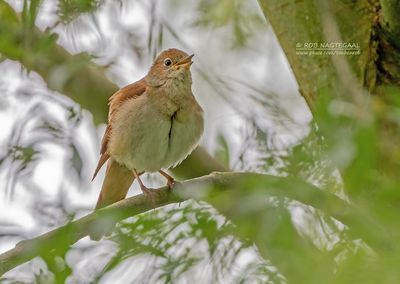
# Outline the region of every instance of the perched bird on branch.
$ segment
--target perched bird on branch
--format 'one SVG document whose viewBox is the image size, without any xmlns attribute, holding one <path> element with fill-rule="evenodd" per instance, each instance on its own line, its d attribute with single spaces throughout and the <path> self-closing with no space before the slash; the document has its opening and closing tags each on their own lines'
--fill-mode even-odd
<svg viewBox="0 0 400 284">
<path fill-rule="evenodd" d="M 101 208 L 125 198 L 129 188 L 135 178 L 138 180 L 140 187 L 144 194 L 151 196 L 151 190 L 146 187 L 140 179 L 140 175 L 145 172 L 158 172 L 166 178 L 168 186 L 172 187 L 175 180 L 163 170 L 175 166 L 184 160 L 194 149 L 198 144 L 204 128 L 203 111 L 193 95 L 191 88 L 192 80 L 190 71 L 193 55 L 189 55 L 179 49 L 169 49 L 162 52 L 156 59 L 147 75 L 139 81 L 122 88 L 109 98 L 109 113 L 108 124 L 101 144 L 101 156 L 94 174 L 93 180 L 102 166 L 108 161 L 106 173 L 97 204 L 96 209 Z"/>
</svg>

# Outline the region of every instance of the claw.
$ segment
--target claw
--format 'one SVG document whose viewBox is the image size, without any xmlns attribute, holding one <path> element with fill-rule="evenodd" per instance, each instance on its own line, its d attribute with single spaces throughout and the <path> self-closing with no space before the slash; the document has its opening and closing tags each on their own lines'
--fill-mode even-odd
<svg viewBox="0 0 400 284">
<path fill-rule="evenodd" d="M 169 175 L 165 172 L 161 170 L 158 172 L 167 179 L 167 186 L 171 189 L 172 189 L 175 183 L 175 182 L 174 178 Z"/>
</svg>

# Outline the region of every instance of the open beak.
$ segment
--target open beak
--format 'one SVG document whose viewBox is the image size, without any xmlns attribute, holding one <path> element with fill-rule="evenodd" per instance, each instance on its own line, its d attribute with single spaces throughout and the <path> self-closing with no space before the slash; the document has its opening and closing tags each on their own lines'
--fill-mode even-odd
<svg viewBox="0 0 400 284">
<path fill-rule="evenodd" d="M 178 67 L 176 68 L 183 67 L 187 70 L 189 70 L 190 67 L 193 63 L 192 59 L 194 55 L 193 53 L 192 55 L 190 55 L 182 59 L 176 63 L 175 62 L 175 66 Z"/>
</svg>

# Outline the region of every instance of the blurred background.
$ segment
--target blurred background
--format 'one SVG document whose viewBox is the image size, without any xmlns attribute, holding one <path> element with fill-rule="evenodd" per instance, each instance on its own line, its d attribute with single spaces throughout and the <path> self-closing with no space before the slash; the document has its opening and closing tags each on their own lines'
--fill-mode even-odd
<svg viewBox="0 0 400 284">
<path fill-rule="evenodd" d="M 376 144 L 357 144 L 361 140 L 376 143 L 375 118 L 358 116 L 371 106 L 363 100 L 360 104 L 342 97 L 319 104 L 316 111 L 320 124 L 314 124 L 309 107 L 301 94 L 291 67 L 270 24 L 264 17 L 262 1 L 226 0 L 168 0 L 162 1 L 128 0 L 30 0 L 0 1 L 0 193 L 0 253 L 13 248 L 18 241 L 34 237 L 91 212 L 94 208 L 104 175 L 104 168 L 94 182 L 90 181 L 99 157 L 99 147 L 107 119 L 107 99 L 116 89 L 143 78 L 154 59 L 162 50 L 173 47 L 195 54 L 192 70 L 194 94 L 205 111 L 206 127 L 200 144 L 220 163 L 235 172 L 254 172 L 285 178 L 299 179 L 346 203 L 351 199 L 345 191 L 346 185 L 365 186 L 357 181 L 369 175 L 368 165 L 361 170 L 347 171 L 358 159 L 373 155 Z M 190 200 L 177 205 L 169 205 L 128 219 L 118 224 L 112 235 L 98 242 L 85 238 L 73 245 L 59 241 L 64 253 L 55 265 L 51 255 L 36 258 L 8 272 L 0 279 L 0 283 L 310 283 L 375 283 L 358 277 L 373 267 L 382 272 L 384 268 L 370 263 L 378 254 L 359 234 L 353 235 L 349 226 L 323 210 L 324 202 L 318 206 L 287 196 L 266 196 L 261 182 L 243 186 L 256 188 L 256 192 L 238 204 L 238 222 L 233 222 L 211 202 Z M 242 226 L 246 221 L 251 224 L 254 204 L 263 207 L 262 221 L 252 229 Z M 390 188 L 389 195 L 397 197 L 397 179 L 371 175 L 371 179 L 382 181 Z M 156 188 L 164 183 L 157 174 L 145 175 L 145 183 Z M 397 273 L 391 274 L 392 264 L 385 268 L 391 283 L 398 283 Z M 393 104 L 392 113 L 396 131 L 399 118 L 397 105 Z M 396 253 L 384 260 L 395 263 L 399 258 Z M 140 193 L 135 182 L 128 196 Z M 328 88 L 324 97 L 329 97 L 338 90 Z M 363 211 L 367 201 L 357 196 Z M 263 248 L 249 236 L 262 240 Z M 333 61 L 338 73 L 345 70 Z M 356 220 L 358 215 L 350 215 L 347 219 Z M 355 94 L 364 94 L 362 90 L 355 90 Z M 355 85 L 353 80 L 344 86 Z M 400 231 L 390 231 L 396 236 Z"/>
</svg>

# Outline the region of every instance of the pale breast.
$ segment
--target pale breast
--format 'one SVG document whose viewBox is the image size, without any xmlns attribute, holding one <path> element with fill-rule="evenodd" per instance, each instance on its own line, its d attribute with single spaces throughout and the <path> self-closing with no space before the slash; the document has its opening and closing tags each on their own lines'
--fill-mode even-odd
<svg viewBox="0 0 400 284">
<path fill-rule="evenodd" d="M 160 104 L 155 104 L 147 95 L 143 95 L 135 99 L 128 101 L 119 109 L 112 126 L 112 131 L 109 144 L 109 153 L 115 160 L 133 170 L 151 172 L 168 168 L 181 162 L 193 149 L 197 144 L 203 131 L 203 117 L 201 108 L 194 99 L 194 104 L 177 105 L 173 104 L 167 105 L 163 103 L 163 110 L 167 109 L 167 111 L 160 112 Z"/>
<path fill-rule="evenodd" d="M 204 129 L 203 112 L 201 108 L 194 99 L 193 104 L 188 107 L 182 108 L 176 112 L 176 113 L 171 119 L 171 126 L 170 130 L 168 148 L 163 167 L 164 168 L 174 167 L 183 161 L 194 149 L 197 145 Z"/>
</svg>

